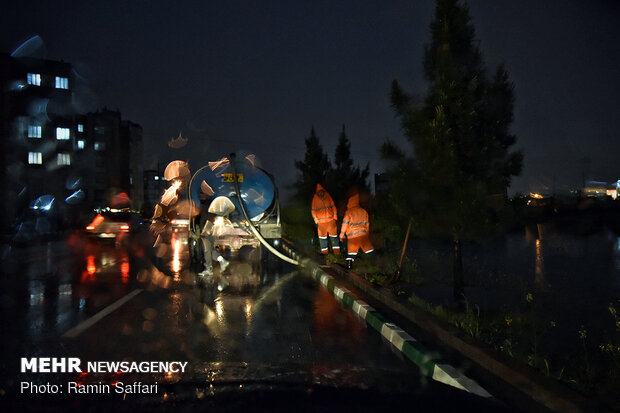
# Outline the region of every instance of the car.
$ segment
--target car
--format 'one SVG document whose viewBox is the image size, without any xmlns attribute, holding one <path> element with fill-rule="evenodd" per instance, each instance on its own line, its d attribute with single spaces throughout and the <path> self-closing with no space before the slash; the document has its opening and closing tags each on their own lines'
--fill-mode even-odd
<svg viewBox="0 0 620 413">
<path fill-rule="evenodd" d="M 86 227 L 87 234 L 91 237 L 102 239 L 113 239 L 119 242 L 125 235 L 138 229 L 140 222 L 140 215 L 129 210 L 106 210 L 98 213 Z"/>
</svg>

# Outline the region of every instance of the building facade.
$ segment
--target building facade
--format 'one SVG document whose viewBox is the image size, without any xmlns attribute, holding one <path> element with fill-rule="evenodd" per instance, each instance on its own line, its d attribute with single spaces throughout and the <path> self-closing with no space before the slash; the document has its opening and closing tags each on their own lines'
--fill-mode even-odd
<svg viewBox="0 0 620 413">
<path fill-rule="evenodd" d="M 92 208 L 104 208 L 109 206 L 114 196 L 122 192 L 126 193 L 131 201 L 131 208 L 137 210 L 142 208 L 144 200 L 144 195 L 142 157 L 142 128 L 138 124 L 122 119 L 120 111 L 112 111 L 105 108 L 99 111 L 76 116 L 76 128 L 77 132 L 76 143 L 76 171 L 84 182 L 86 203 Z"/>
<path fill-rule="evenodd" d="M 144 170 L 144 203 L 143 208 L 147 215 L 152 213 L 155 207 L 160 200 L 163 193 L 166 188 L 167 183 L 166 182 L 158 168 L 157 170 L 154 169 Z"/>
<path fill-rule="evenodd" d="M 38 209 L 41 198 L 46 200 L 47 213 L 54 216 L 61 225 L 75 222 L 76 216 L 88 215 L 93 208 L 105 206 L 115 191 L 127 193 L 131 198 L 133 208 L 140 209 L 143 203 L 142 128 L 133 122 L 121 119 L 120 113 L 106 110 L 94 113 L 78 114 L 74 110 L 72 66 L 68 63 L 28 57 L 14 57 L 0 52 L 0 167 L 2 171 L 0 178 L 0 189 L 4 195 L 0 203 L 0 224 L 2 233 L 11 233 L 29 210 Z"/>
</svg>

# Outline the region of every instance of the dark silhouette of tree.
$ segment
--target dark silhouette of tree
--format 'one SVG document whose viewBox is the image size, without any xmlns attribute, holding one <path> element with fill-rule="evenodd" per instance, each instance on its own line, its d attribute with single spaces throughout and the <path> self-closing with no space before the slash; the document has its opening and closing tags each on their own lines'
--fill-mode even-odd
<svg viewBox="0 0 620 413">
<path fill-rule="evenodd" d="M 455 0 L 437 0 L 434 18 L 431 24 L 431 42 L 425 46 L 424 71 L 428 87 L 423 103 L 416 105 L 395 79 L 392 85 L 391 97 L 392 105 L 401 120 L 405 136 L 413 146 L 415 159 L 411 159 L 392 142 L 386 141 L 382 148 L 383 156 L 396 162 L 389 174 L 392 186 L 389 198 L 395 213 L 402 218 L 413 217 L 416 230 L 420 233 L 451 238 L 453 242 L 454 297 L 458 300 L 464 299 L 464 288 L 461 240 L 476 237 L 487 232 L 493 221 L 488 206 L 489 194 L 505 193 L 512 176 L 521 173 L 522 154 L 518 152 L 509 152 L 516 139 L 509 130 L 513 117 L 514 93 L 506 71 L 501 65 L 491 81 L 487 79 L 481 53 L 474 38 L 475 33 L 467 6 Z"/>
<path fill-rule="evenodd" d="M 331 194 L 339 208 L 339 212 L 344 213 L 344 207 L 346 203 L 348 193 L 353 190 L 369 192 L 368 178 L 369 174 L 369 163 L 362 171 L 359 166 L 355 166 L 351 157 L 350 143 L 346 134 L 345 125 L 343 125 L 335 152 L 334 160 L 335 166 L 328 178 L 327 185 Z"/>
<path fill-rule="evenodd" d="M 337 175 L 348 178 L 349 175 L 351 175 L 353 168 L 353 162 L 350 156 L 350 143 L 346 135 L 345 125 L 343 125 L 342 130 L 339 136 L 338 144 L 336 148 L 334 160 L 335 166 L 335 171 Z"/>
<path fill-rule="evenodd" d="M 486 148 L 485 158 L 479 161 L 484 166 L 483 170 L 486 171 L 486 178 L 488 193 L 504 193 L 510 184 L 511 177 L 519 174 L 522 167 L 523 157 L 521 152 L 510 152 L 510 147 L 516 143 L 516 137 L 510 131 L 510 127 L 514 119 L 513 113 L 514 109 L 514 84 L 509 80 L 509 76 L 503 64 L 497 67 L 493 80 L 486 90 L 482 109 L 479 129 Z"/>
<path fill-rule="evenodd" d="M 314 193 L 317 183 L 324 184 L 328 175 L 331 171 L 332 167 L 327 155 L 323 149 L 313 127 L 312 128 L 309 137 L 305 139 L 306 150 L 303 162 L 295 160 L 295 167 L 298 171 L 297 180 L 294 185 L 295 191 L 295 197 L 297 201 L 309 203 Z"/>
</svg>

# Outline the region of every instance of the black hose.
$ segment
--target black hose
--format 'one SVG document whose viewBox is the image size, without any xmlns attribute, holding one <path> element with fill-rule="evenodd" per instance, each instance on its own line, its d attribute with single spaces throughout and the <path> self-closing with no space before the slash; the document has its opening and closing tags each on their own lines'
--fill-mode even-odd
<svg viewBox="0 0 620 413">
<path fill-rule="evenodd" d="M 283 254 L 268 243 L 263 237 L 260 233 L 255 227 L 249 217 L 245 208 L 243 200 L 239 188 L 235 164 L 235 160 L 236 156 L 234 153 L 230 153 L 230 159 L 232 168 L 234 185 L 235 189 L 244 218 L 245 218 L 249 228 L 253 234 L 265 248 L 266 248 L 272 253 L 279 258 L 285 261 L 295 265 L 300 265 L 299 261 L 293 259 Z"/>
</svg>

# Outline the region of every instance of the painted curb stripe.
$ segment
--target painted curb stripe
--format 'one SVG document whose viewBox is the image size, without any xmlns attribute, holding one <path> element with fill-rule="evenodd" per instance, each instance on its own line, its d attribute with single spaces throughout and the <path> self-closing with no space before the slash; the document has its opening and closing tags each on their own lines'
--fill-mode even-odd
<svg viewBox="0 0 620 413">
<path fill-rule="evenodd" d="M 387 323 L 383 325 L 381 332 L 382 336 L 392 343 L 398 350 L 402 351 L 403 346 L 405 341 L 410 341 L 414 342 L 417 341 L 402 329 L 396 325 L 392 323 Z"/>
<path fill-rule="evenodd" d="M 360 300 L 353 300 L 352 310 L 361 318 L 364 320 L 366 319 L 366 315 L 368 311 L 375 311 L 373 310 L 375 309 L 366 303 Z"/>
<path fill-rule="evenodd" d="M 486 390 L 473 380 L 465 376 L 452 366 L 445 364 L 436 364 L 433 373 L 432 378 L 437 381 L 462 389 L 486 398 L 493 397 Z"/>
<path fill-rule="evenodd" d="M 355 300 L 349 294 L 345 294 L 342 301 L 346 308 L 347 306 L 350 310 L 355 302 Z"/>
<path fill-rule="evenodd" d="M 417 342 L 415 346 L 412 341 L 404 341 L 401 350 L 406 357 L 417 365 L 420 369 L 423 374 L 427 376 L 432 376 L 434 372 L 435 367 L 435 363 L 432 357 L 428 356 Z"/>
<path fill-rule="evenodd" d="M 395 324 L 387 322 L 385 318 L 375 309 L 364 301 L 354 298 L 349 290 L 343 287 L 337 286 L 334 277 L 326 273 L 319 267 L 315 267 L 312 271 L 313 277 L 333 294 L 336 299 L 348 307 L 371 327 L 377 331 L 419 368 L 421 373 L 443 383 L 472 393 L 485 398 L 493 398 L 490 394 L 476 382 L 464 375 L 451 365 L 443 363 L 435 363 L 441 359 L 439 355 L 429 350 L 402 329 Z M 289 248 L 285 248 L 292 256 L 294 252 Z"/>
<path fill-rule="evenodd" d="M 339 286 L 335 286 L 333 292 L 336 297 L 337 297 L 339 301 L 342 301 L 345 294 L 345 291 L 341 288 Z"/>
<path fill-rule="evenodd" d="M 379 312 L 375 311 L 368 311 L 366 315 L 366 321 L 369 325 L 380 333 L 383 325 L 386 321 L 386 320 Z"/>
</svg>

